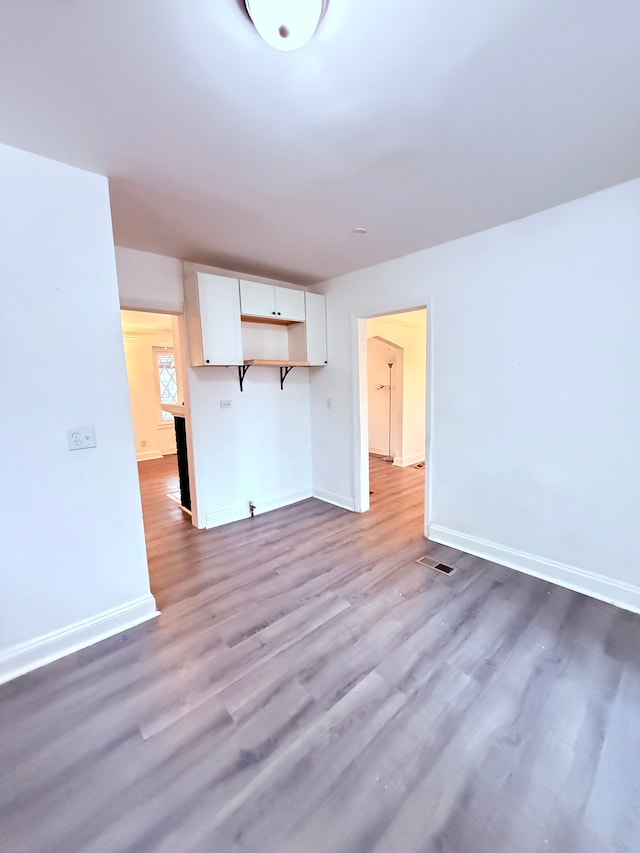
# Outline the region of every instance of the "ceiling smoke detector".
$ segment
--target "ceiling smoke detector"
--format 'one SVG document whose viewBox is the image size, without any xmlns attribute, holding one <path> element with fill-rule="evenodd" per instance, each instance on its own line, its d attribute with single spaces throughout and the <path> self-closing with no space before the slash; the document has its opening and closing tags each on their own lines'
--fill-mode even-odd
<svg viewBox="0 0 640 853">
<path fill-rule="evenodd" d="M 282 51 L 294 51 L 306 45 L 316 31 L 328 0 L 245 0 L 245 4 L 250 17 L 258 33 L 269 46 Z"/>
</svg>

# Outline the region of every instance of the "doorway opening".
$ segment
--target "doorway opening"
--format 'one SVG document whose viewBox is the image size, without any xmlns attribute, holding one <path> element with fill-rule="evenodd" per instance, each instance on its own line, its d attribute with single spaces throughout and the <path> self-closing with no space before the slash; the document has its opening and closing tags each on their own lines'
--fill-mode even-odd
<svg viewBox="0 0 640 853">
<path fill-rule="evenodd" d="M 137 309 L 120 311 L 135 444 L 151 590 L 160 609 L 165 605 L 167 580 L 165 562 L 167 543 L 176 525 L 192 525 L 196 512 L 191 442 L 188 437 L 189 403 L 184 346 L 187 341 L 183 313 L 163 313 Z"/>
<path fill-rule="evenodd" d="M 356 435 L 356 508 L 361 512 L 375 506 L 390 494 L 410 487 L 415 489 L 415 481 L 419 479 L 426 525 L 426 492 L 423 483 L 428 470 L 427 447 L 427 308 L 416 309 L 360 319 L 357 325 L 359 402 Z"/>
<path fill-rule="evenodd" d="M 184 434 L 184 387 L 180 343 L 180 317 L 176 315 L 135 310 L 121 310 L 121 319 L 137 462 L 142 495 L 146 495 L 148 481 L 154 482 L 154 493 L 158 500 L 154 510 L 191 514 L 188 479 L 181 478 L 179 461 Z"/>
</svg>

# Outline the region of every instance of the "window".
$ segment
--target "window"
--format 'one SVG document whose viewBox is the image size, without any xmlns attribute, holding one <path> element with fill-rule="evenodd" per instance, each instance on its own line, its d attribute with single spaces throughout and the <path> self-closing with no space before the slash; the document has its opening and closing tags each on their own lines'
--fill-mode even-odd
<svg viewBox="0 0 640 853">
<path fill-rule="evenodd" d="M 177 375 L 174 352 L 172 348 L 166 347 L 153 347 L 154 366 L 156 375 L 158 396 L 158 406 L 164 403 L 177 404 L 179 399 Z M 170 425 L 173 421 L 173 416 L 169 413 L 159 409 L 160 423 Z"/>
</svg>

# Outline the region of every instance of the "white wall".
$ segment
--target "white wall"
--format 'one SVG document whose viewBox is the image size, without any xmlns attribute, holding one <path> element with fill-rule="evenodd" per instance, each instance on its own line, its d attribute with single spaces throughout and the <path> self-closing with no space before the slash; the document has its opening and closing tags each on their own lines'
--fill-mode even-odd
<svg viewBox="0 0 640 853">
<path fill-rule="evenodd" d="M 425 452 L 426 367 L 426 310 L 422 310 L 373 318 L 367 321 L 367 336 L 378 335 L 401 346 L 403 354 L 402 377 L 397 380 L 402 389 L 402 409 L 399 414 L 401 435 L 398 441 L 398 457 L 393 463 L 403 466 L 411 465 L 424 460 Z"/>
<path fill-rule="evenodd" d="M 0 424 L 2 511 L 0 515 L 0 682 L 152 615 L 156 608 L 149 587 L 121 332 L 107 182 L 105 178 L 0 145 L 0 279 L 4 281 L 0 333 L 11 368 L 4 373 L 4 409 Z M 68 451 L 66 429 L 93 423 L 98 447 L 74 452 Z"/>
<path fill-rule="evenodd" d="M 123 247 L 115 246 L 121 306 L 126 309 L 180 313 L 183 309 L 183 261 L 173 258 Z M 247 281 L 265 281 L 301 289 L 305 288 L 275 279 L 262 278 L 240 271 L 231 271 L 227 269 L 188 264 L 192 267 L 223 275 L 238 276 Z"/>
<path fill-rule="evenodd" d="M 124 344 L 137 460 L 142 461 L 156 458 L 176 452 L 175 430 L 173 420 L 160 422 L 160 412 L 158 402 L 158 383 L 154 347 L 173 349 L 173 336 L 171 330 L 162 329 L 155 332 L 124 333 Z"/>
<path fill-rule="evenodd" d="M 183 309 L 182 261 L 176 259 L 122 247 L 115 247 L 118 283 L 121 307 L 127 309 L 181 313 Z"/>
<path fill-rule="evenodd" d="M 372 336 L 367 339 L 367 381 L 368 403 L 368 452 L 386 457 L 402 458 L 403 408 L 403 368 L 404 352 L 400 346 L 384 338 Z M 389 362 L 393 363 L 390 380 Z M 391 385 L 391 401 L 389 399 L 389 385 Z M 391 403 L 391 414 L 388 410 Z"/>
<path fill-rule="evenodd" d="M 353 409 L 356 318 L 427 305 L 431 362 L 427 388 L 431 401 L 431 448 L 427 479 L 431 487 L 427 523 L 431 537 L 636 609 L 640 608 L 640 538 L 636 535 L 640 490 L 640 339 L 637 329 L 640 305 L 640 180 L 636 180 L 500 227 L 327 282 L 318 289 L 327 294 L 330 364 L 312 377 L 312 401 L 314 488 L 335 494 L 347 505 L 355 500 L 357 466 L 353 450 L 357 420 Z"/>
<path fill-rule="evenodd" d="M 189 369 L 193 449 L 197 471 L 198 509 L 201 526 L 211 527 L 249 516 L 248 502 L 253 500 L 259 513 L 311 496 L 311 436 L 308 368 L 293 369 L 281 392 L 278 367 L 251 367 L 246 375 L 243 393 L 239 389 L 237 368 L 212 368 Z M 221 400 L 231 400 L 232 409 L 220 409 Z"/>
<path fill-rule="evenodd" d="M 244 392 L 240 393 L 237 368 L 186 368 L 186 398 L 189 410 L 187 425 L 190 430 L 191 467 L 195 475 L 194 504 L 194 523 L 201 527 L 211 527 L 249 516 L 249 500 L 256 504 L 258 513 L 311 496 L 311 445 L 309 368 L 300 368 L 292 370 L 281 392 L 278 368 L 252 367 L 246 375 Z M 116 247 L 121 306 L 151 309 L 159 303 L 169 306 L 183 303 L 182 266 L 180 261 Z M 220 402 L 231 400 L 231 408 L 220 409 Z"/>
</svg>

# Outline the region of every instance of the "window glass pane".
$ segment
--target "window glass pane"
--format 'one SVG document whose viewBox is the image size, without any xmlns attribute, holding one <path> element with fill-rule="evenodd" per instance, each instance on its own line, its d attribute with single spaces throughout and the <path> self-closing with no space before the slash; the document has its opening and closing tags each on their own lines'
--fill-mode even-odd
<svg viewBox="0 0 640 853">
<path fill-rule="evenodd" d="M 157 363 L 159 382 L 161 403 L 178 403 L 178 393 L 175 360 L 173 353 L 163 353 L 157 355 Z M 172 416 L 170 413 L 162 411 L 162 421 L 172 421 Z"/>
</svg>

